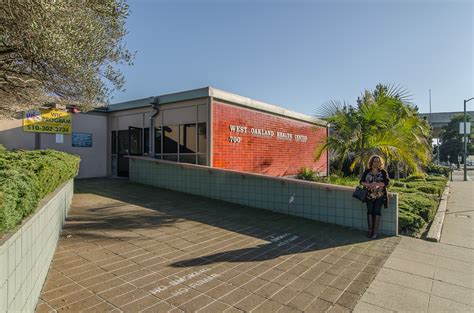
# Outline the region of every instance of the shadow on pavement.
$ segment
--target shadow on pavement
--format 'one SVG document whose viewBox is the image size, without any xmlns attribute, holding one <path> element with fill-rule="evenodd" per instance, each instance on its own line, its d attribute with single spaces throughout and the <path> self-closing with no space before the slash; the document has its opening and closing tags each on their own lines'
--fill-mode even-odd
<svg viewBox="0 0 474 313">
<path fill-rule="evenodd" d="M 260 244 L 227 251 L 224 246 L 219 252 L 178 261 L 170 264 L 174 267 L 188 267 L 219 262 L 245 262 L 269 260 L 284 255 L 315 251 L 367 242 L 364 232 L 334 225 L 268 211 L 182 193 L 133 183 L 119 179 L 84 179 L 76 181 L 75 194 L 82 199 L 75 206 L 75 211 L 69 215 L 66 229 L 87 239 L 106 239 L 110 231 L 117 231 L 115 239 L 120 238 L 120 231 L 130 231 L 135 229 L 142 233 L 148 229 L 153 230 L 170 227 L 189 227 L 189 221 L 210 225 L 221 229 L 262 240 Z M 396 241 L 377 240 L 369 243 L 376 246 L 377 253 L 389 254 L 396 245 Z M 96 197 L 93 203 L 87 203 L 87 194 L 97 195 L 103 202 Z"/>
</svg>

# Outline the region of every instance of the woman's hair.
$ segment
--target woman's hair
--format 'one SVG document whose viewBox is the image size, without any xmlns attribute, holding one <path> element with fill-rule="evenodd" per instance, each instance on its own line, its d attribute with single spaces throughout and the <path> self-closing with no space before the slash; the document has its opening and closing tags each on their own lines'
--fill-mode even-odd
<svg viewBox="0 0 474 313">
<path fill-rule="evenodd" d="M 377 155 L 372 155 L 369 160 L 368 163 L 368 168 L 371 169 L 372 169 L 373 164 L 374 160 L 374 159 L 378 158 L 380 161 L 380 169 L 384 169 L 384 167 L 385 163 L 383 158 L 381 156 Z"/>
</svg>

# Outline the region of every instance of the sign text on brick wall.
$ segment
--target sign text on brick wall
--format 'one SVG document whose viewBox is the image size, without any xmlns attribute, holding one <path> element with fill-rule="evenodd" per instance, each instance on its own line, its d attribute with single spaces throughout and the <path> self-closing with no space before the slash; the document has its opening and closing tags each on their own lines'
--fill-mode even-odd
<svg viewBox="0 0 474 313">
<path fill-rule="evenodd" d="M 307 142 L 307 136 L 298 134 L 286 133 L 288 132 L 275 131 L 266 129 L 256 128 L 239 125 L 229 125 L 230 132 L 237 134 L 252 134 L 250 135 L 261 137 L 276 138 L 280 140 L 284 140 L 302 142 Z M 241 137 L 237 136 L 230 136 L 228 140 L 232 143 L 241 143 Z"/>
</svg>

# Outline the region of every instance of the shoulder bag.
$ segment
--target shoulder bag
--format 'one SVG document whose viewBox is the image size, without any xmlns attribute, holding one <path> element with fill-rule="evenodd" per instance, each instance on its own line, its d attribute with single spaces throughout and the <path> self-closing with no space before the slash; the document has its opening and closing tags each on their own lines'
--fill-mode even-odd
<svg viewBox="0 0 474 313">
<path fill-rule="evenodd" d="M 355 190 L 351 196 L 363 202 L 367 202 L 366 201 L 368 190 L 361 186 L 357 186 L 355 189 Z"/>
</svg>

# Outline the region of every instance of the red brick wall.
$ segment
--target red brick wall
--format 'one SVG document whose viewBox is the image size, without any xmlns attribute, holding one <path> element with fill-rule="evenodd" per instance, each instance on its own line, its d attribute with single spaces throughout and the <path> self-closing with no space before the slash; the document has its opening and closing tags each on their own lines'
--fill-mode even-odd
<svg viewBox="0 0 474 313">
<path fill-rule="evenodd" d="M 318 161 L 314 161 L 314 149 L 326 138 L 326 128 L 307 123 L 256 111 L 220 102 L 214 100 L 212 111 L 212 124 L 213 167 L 222 168 L 248 172 L 259 173 L 274 176 L 283 176 L 296 174 L 303 167 L 308 167 L 320 172 L 326 173 L 327 157 L 326 152 Z M 247 127 L 246 133 L 231 131 L 230 125 Z M 292 140 L 279 139 L 277 132 L 293 134 Z M 266 135 L 256 135 L 251 133 L 251 128 L 267 130 Z M 295 134 L 308 137 L 306 142 L 297 141 Z M 240 142 L 230 142 L 230 136 L 240 138 Z M 298 140 L 304 140 L 301 136 Z"/>
</svg>

